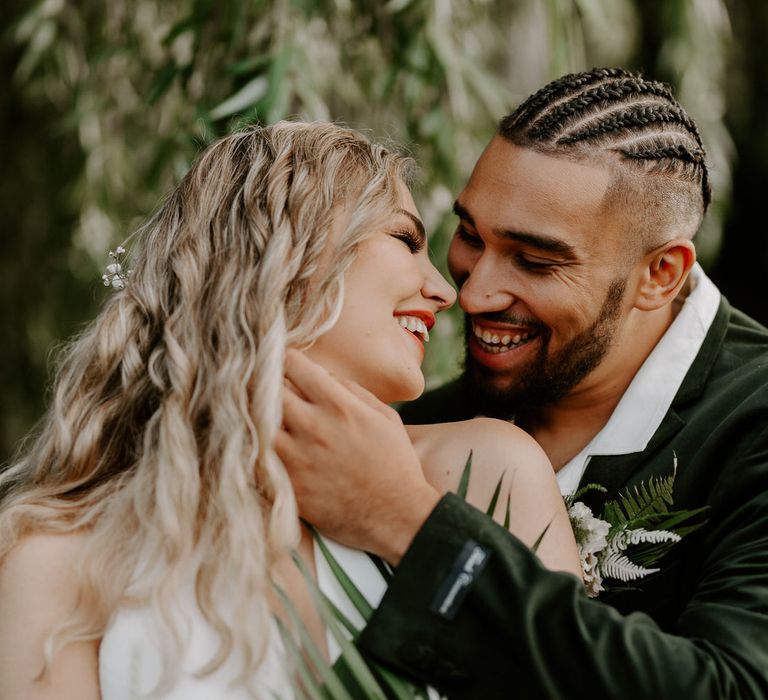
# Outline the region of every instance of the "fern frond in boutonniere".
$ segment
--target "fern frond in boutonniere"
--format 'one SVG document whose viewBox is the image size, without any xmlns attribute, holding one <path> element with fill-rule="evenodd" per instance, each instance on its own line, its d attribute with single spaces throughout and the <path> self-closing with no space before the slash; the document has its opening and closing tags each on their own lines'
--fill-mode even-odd
<svg viewBox="0 0 768 700">
<path fill-rule="evenodd" d="M 655 565 L 682 537 L 703 525 L 704 521 L 694 522 L 708 507 L 689 510 L 670 510 L 674 503 L 673 492 L 677 469 L 677 457 L 673 454 L 673 473 L 665 477 L 652 477 L 647 481 L 625 491 L 606 503 L 599 518 L 579 499 L 586 492 L 592 490 L 607 491 L 599 484 L 590 484 L 564 499 L 579 550 L 585 584 L 589 597 L 595 597 L 607 589 L 603 584 L 605 578 L 629 583 L 661 570 Z"/>
</svg>

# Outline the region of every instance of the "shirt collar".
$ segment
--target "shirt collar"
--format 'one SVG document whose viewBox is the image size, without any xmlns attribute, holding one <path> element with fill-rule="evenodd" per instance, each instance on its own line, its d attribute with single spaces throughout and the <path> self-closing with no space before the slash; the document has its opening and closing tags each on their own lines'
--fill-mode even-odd
<svg viewBox="0 0 768 700">
<path fill-rule="evenodd" d="M 562 494 L 571 494 L 576 490 L 591 456 L 602 455 L 621 455 L 643 451 L 659 427 L 695 358 L 714 319 L 720 302 L 720 292 L 697 263 L 690 272 L 690 292 L 674 320 L 636 374 L 606 424 L 584 449 L 559 470 L 557 477 Z"/>
</svg>

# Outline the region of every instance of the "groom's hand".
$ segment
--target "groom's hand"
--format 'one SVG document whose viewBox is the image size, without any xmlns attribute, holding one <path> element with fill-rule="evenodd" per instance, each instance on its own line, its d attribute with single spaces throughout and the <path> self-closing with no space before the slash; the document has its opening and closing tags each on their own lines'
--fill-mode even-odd
<svg viewBox="0 0 768 700">
<path fill-rule="evenodd" d="M 418 458 L 398 414 L 354 382 L 339 382 L 324 369 L 296 350 L 288 350 L 286 358 L 283 425 L 275 442 L 275 449 L 287 468 L 294 487 L 301 515 L 325 534 L 347 545 L 375 553 L 393 564 L 397 564 L 417 532 L 440 498 L 440 494 L 426 481 Z"/>
</svg>

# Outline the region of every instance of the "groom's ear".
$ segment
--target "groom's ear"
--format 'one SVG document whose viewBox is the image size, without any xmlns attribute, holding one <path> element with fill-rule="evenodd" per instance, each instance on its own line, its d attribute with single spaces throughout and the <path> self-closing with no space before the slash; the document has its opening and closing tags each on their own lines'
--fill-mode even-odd
<svg viewBox="0 0 768 700">
<path fill-rule="evenodd" d="M 642 263 L 641 278 L 635 301 L 635 307 L 644 311 L 650 311 L 658 309 L 672 302 L 681 290 L 696 259 L 695 247 L 689 239 L 681 237 L 667 242 L 663 245 L 644 256 Z"/>
</svg>

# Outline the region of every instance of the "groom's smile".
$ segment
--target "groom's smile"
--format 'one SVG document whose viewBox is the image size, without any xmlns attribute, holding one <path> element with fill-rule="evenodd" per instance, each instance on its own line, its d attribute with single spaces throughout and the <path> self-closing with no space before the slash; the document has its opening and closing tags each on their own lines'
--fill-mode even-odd
<svg viewBox="0 0 768 700">
<path fill-rule="evenodd" d="M 536 330 L 531 327 L 521 326 L 511 326 L 489 323 L 474 317 L 471 322 L 473 335 L 476 343 L 481 350 L 495 355 L 521 346 L 536 337 Z"/>
</svg>

